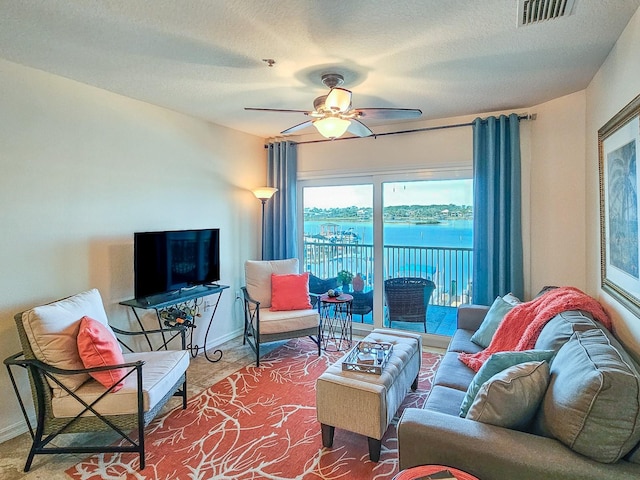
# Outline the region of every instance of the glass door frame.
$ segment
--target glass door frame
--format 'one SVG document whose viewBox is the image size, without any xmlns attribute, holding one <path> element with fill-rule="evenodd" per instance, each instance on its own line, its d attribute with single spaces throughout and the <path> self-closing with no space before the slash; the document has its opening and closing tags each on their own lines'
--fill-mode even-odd
<svg viewBox="0 0 640 480">
<path fill-rule="evenodd" d="M 304 236 L 304 219 L 303 188 L 308 187 L 363 185 L 373 185 L 373 226 L 374 280 L 373 289 L 374 295 L 373 326 L 357 324 L 357 327 L 365 333 L 373 328 L 383 328 L 384 316 L 384 251 L 383 226 L 383 202 L 382 185 L 386 182 L 401 182 L 438 180 L 473 179 L 472 164 L 452 166 L 440 167 L 431 167 L 422 169 L 396 170 L 382 173 L 368 174 L 360 174 L 352 172 L 340 177 L 330 176 L 320 176 L 312 178 L 299 179 L 297 183 L 297 204 L 298 224 L 303 228 L 298 228 L 298 258 L 303 262 Z M 427 333 L 423 334 L 424 344 L 445 349 L 449 342 L 449 337 Z"/>
</svg>

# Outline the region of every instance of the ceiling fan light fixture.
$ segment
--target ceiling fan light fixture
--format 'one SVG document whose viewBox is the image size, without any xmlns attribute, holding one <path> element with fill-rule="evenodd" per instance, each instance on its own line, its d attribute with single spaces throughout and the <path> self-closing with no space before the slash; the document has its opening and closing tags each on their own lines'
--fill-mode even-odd
<svg viewBox="0 0 640 480">
<path fill-rule="evenodd" d="M 340 137 L 347 131 L 352 135 L 359 137 L 366 137 L 374 135 L 370 128 L 363 123 L 361 119 L 370 120 L 384 120 L 411 119 L 419 117 L 422 113 L 420 109 L 395 108 L 365 108 L 353 109 L 351 104 L 352 92 L 340 86 L 344 83 L 344 77 L 337 73 L 324 73 L 321 78 L 323 85 L 329 89 L 329 93 L 316 97 L 313 103 L 314 111 L 265 108 L 244 108 L 248 110 L 267 111 L 291 113 L 301 113 L 312 118 L 282 131 L 282 135 L 290 134 L 314 125 L 320 134 L 324 137 L 331 140 Z M 541 1 L 551 1 L 549 0 L 537 0 Z"/>
<path fill-rule="evenodd" d="M 343 135 L 347 130 L 351 122 L 348 120 L 342 119 L 338 117 L 327 117 L 313 122 L 313 124 L 321 135 L 329 139 L 337 138 Z"/>
<path fill-rule="evenodd" d="M 344 112 L 350 109 L 351 105 L 351 98 L 352 94 L 351 91 L 341 88 L 336 87 L 331 89 L 325 100 L 324 104 L 325 108 L 333 111 Z"/>
</svg>

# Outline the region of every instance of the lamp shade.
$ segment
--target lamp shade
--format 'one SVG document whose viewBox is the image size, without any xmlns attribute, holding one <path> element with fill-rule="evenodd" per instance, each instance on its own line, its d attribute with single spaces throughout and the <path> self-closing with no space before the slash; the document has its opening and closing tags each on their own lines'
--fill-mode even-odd
<svg viewBox="0 0 640 480">
<path fill-rule="evenodd" d="M 252 190 L 253 194 L 259 199 L 263 201 L 269 200 L 278 190 L 277 188 L 271 187 L 259 187 Z"/>
<path fill-rule="evenodd" d="M 346 132 L 351 122 L 347 120 L 336 117 L 327 117 L 313 122 L 313 124 L 321 135 L 328 139 L 338 138 Z"/>
</svg>

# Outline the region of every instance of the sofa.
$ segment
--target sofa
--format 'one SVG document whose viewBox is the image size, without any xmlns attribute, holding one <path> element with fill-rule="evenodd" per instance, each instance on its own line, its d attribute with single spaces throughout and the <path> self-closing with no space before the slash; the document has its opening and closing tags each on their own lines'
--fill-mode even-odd
<svg viewBox="0 0 640 480">
<path fill-rule="evenodd" d="M 640 367 L 614 336 L 589 314 L 579 310 L 563 311 L 544 324 L 535 344 L 535 351 L 553 351 L 549 361 L 528 362 L 537 373 L 546 370 L 547 379 L 526 421 L 516 428 L 499 424 L 502 420 L 487 423 L 461 416 L 461 406 L 468 401 L 468 391 L 479 375 L 460 360 L 459 353 L 463 352 L 475 354 L 484 348 L 471 340 L 485 319 L 491 307 L 475 305 L 463 305 L 458 309 L 457 329 L 433 379 L 431 392 L 423 408 L 406 408 L 398 423 L 399 464 L 401 469 L 427 464 L 445 465 L 461 469 L 483 480 L 517 479 L 522 480 L 640 479 Z M 503 371 L 481 386 L 486 398 L 479 399 L 480 391 L 468 413 L 484 402 L 493 385 L 498 385 Z M 508 382 L 502 381 L 503 395 L 515 399 L 517 382 L 511 377 Z M 510 399 L 504 405 L 494 407 L 494 416 L 511 410 Z M 523 398 L 536 395 L 522 392 Z"/>
</svg>

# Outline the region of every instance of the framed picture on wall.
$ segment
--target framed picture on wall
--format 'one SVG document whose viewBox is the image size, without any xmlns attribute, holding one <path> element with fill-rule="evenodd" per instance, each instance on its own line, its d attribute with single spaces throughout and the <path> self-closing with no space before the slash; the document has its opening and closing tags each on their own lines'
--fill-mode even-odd
<svg viewBox="0 0 640 480">
<path fill-rule="evenodd" d="M 637 163 L 640 146 L 640 94 L 598 131 L 600 202 L 601 257 L 601 283 L 603 289 L 635 313 L 640 315 L 640 230 L 639 226 L 640 210 L 640 174 Z"/>
</svg>

